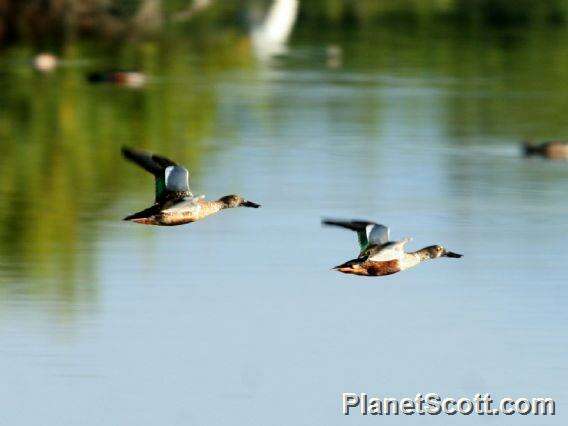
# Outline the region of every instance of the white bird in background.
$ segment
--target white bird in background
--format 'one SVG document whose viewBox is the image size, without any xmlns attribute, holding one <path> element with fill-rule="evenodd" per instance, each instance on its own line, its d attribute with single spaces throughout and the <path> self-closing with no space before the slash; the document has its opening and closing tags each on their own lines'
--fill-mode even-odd
<svg viewBox="0 0 568 426">
<path fill-rule="evenodd" d="M 43 52 L 35 56 L 33 60 L 33 65 L 36 70 L 40 72 L 46 73 L 54 71 L 57 67 L 59 63 L 59 59 L 54 55 L 47 52 Z"/>
<path fill-rule="evenodd" d="M 286 51 L 286 44 L 295 24 L 297 18 L 299 6 L 299 0 L 274 0 L 270 8 L 263 21 L 253 27 L 251 34 L 254 50 L 261 59 L 267 59 L 275 55 L 280 54 Z"/>
</svg>

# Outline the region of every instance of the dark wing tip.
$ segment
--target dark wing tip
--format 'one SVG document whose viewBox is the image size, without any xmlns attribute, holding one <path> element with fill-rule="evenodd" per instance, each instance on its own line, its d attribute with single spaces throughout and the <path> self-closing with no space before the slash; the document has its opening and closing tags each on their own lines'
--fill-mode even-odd
<svg viewBox="0 0 568 426">
<path fill-rule="evenodd" d="M 321 224 L 327 226 L 336 226 L 346 228 L 354 231 L 363 230 L 366 226 L 370 225 L 374 225 L 377 223 L 373 222 L 364 220 L 347 220 L 327 218 L 322 218 Z"/>
<path fill-rule="evenodd" d="M 136 164 L 152 174 L 157 177 L 162 177 L 164 170 L 171 163 L 165 164 L 162 158 L 158 156 L 158 161 L 153 154 L 147 151 L 132 148 L 124 146 L 120 149 L 124 158 Z"/>
<path fill-rule="evenodd" d="M 162 167 L 165 168 L 171 166 L 177 166 L 179 165 L 175 162 L 165 157 L 156 154 L 152 154 L 154 155 L 151 155 L 151 159 Z"/>
<path fill-rule="evenodd" d="M 137 158 L 142 155 L 146 156 L 150 154 L 144 151 L 132 148 L 126 146 L 122 146 L 121 148 L 121 152 L 123 156 L 124 157 L 132 160 Z"/>
<path fill-rule="evenodd" d="M 121 148 L 121 152 L 123 156 L 125 156 L 130 155 L 132 151 L 131 148 L 130 148 L 126 146 L 122 146 Z"/>
</svg>

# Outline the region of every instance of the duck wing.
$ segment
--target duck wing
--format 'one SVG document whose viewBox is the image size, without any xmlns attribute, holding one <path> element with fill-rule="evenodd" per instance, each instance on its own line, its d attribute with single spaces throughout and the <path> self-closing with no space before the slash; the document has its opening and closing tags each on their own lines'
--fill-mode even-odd
<svg viewBox="0 0 568 426">
<path fill-rule="evenodd" d="M 358 220 L 323 219 L 322 222 L 323 225 L 340 227 L 354 231 L 357 233 L 361 254 L 371 245 L 375 245 L 380 246 L 386 244 L 389 240 L 389 228 L 383 225 L 368 221 Z"/>
<path fill-rule="evenodd" d="M 161 204 L 169 200 L 176 200 L 193 196 L 189 187 L 189 172 L 185 167 L 181 166 L 165 157 L 154 154 L 144 151 L 123 147 L 122 152 L 124 158 L 135 163 L 155 176 L 155 203 Z"/>
</svg>

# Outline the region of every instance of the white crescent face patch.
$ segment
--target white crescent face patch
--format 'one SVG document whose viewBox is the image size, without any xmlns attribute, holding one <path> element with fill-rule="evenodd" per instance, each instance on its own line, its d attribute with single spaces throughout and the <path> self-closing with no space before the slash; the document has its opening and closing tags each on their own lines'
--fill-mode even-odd
<svg viewBox="0 0 568 426">
<path fill-rule="evenodd" d="M 172 191 L 180 192 L 185 191 L 189 191 L 189 175 L 188 171 L 184 168 L 179 166 L 168 166 L 165 170 L 165 185 L 167 190 Z"/>
</svg>

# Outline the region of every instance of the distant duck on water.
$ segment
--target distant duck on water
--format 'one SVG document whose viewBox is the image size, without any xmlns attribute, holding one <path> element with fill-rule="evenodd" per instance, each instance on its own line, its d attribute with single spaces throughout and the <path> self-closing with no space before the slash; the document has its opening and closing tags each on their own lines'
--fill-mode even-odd
<svg viewBox="0 0 568 426">
<path fill-rule="evenodd" d="M 543 143 L 523 142 L 523 151 L 526 157 L 533 156 L 539 156 L 550 159 L 555 160 L 568 160 L 568 141 L 548 141 Z"/>
<path fill-rule="evenodd" d="M 87 80 L 92 83 L 108 83 L 125 86 L 133 88 L 139 88 L 144 86 L 147 82 L 148 78 L 144 73 L 132 71 L 108 71 L 104 72 L 92 72 L 87 76 Z"/>
<path fill-rule="evenodd" d="M 124 220 L 143 224 L 167 226 L 179 225 L 194 222 L 229 208 L 242 207 L 259 208 L 260 205 L 244 199 L 238 195 L 228 195 L 216 200 L 207 201 L 202 197 L 194 197 L 189 188 L 188 180 L 189 174 L 187 169 L 164 157 L 146 152 L 123 147 L 122 152 L 125 158 L 135 163 L 154 175 L 155 181 L 155 203 L 149 208 L 125 217 Z"/>
<path fill-rule="evenodd" d="M 432 245 L 414 252 L 405 252 L 404 247 L 412 238 L 406 238 L 400 241 L 389 241 L 389 228 L 383 225 L 367 221 L 324 219 L 321 224 L 332 226 L 342 227 L 356 232 L 360 247 L 360 252 L 358 257 L 333 268 L 339 272 L 364 276 L 379 276 L 390 275 L 413 267 L 424 261 L 441 257 L 459 258 L 463 255 L 446 250 L 442 245 Z"/>
</svg>

